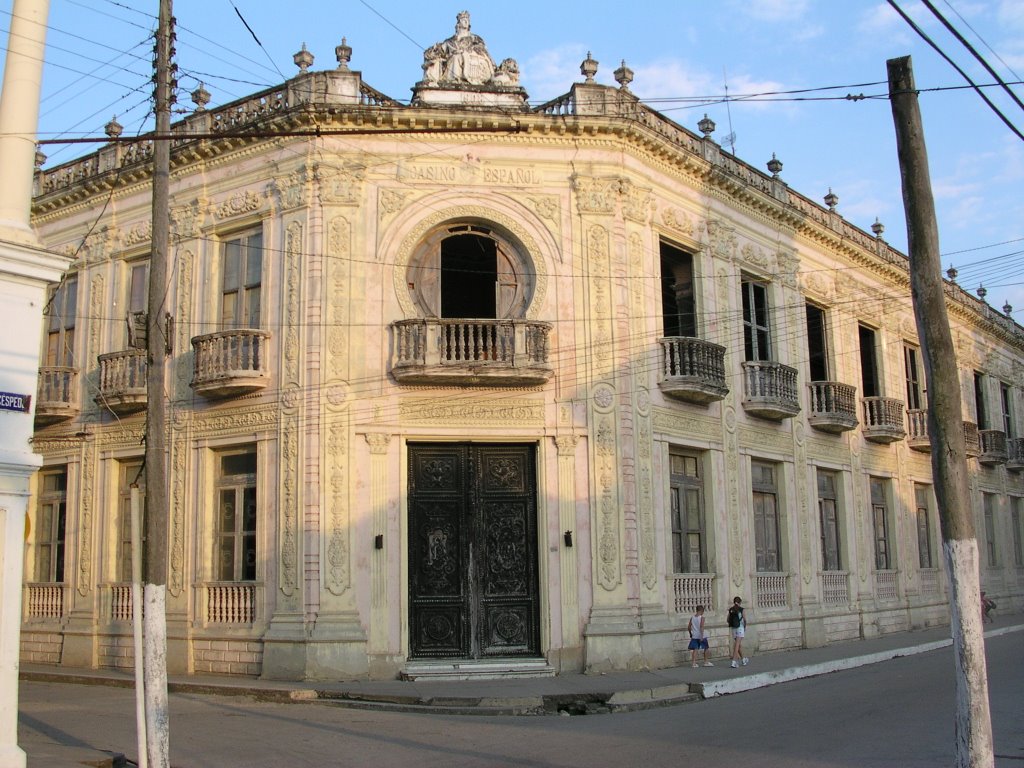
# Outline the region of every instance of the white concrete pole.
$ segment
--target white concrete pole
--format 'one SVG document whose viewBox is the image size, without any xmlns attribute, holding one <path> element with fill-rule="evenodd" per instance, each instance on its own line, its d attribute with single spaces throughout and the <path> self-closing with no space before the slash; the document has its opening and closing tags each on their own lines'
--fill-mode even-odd
<svg viewBox="0 0 1024 768">
<path fill-rule="evenodd" d="M 47 283 L 59 280 L 68 260 L 42 251 L 30 225 L 31 196 L 48 5 L 48 0 L 14 0 L 0 104 L 0 327 L 5 329 L 0 346 L 0 434 L 5 435 L 0 447 L 0 653 L 0 766 L 24 768 L 27 758 L 17 743 L 18 679 L 24 546 L 31 477 L 42 462 L 30 449 L 43 317 Z"/>
</svg>

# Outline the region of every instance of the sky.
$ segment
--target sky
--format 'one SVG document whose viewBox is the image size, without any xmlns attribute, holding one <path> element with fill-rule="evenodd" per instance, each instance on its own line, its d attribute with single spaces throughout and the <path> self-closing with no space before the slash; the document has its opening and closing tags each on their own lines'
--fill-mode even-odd
<svg viewBox="0 0 1024 768">
<path fill-rule="evenodd" d="M 1024 106 L 1024 88 L 1024 0 L 931 0 L 934 5 L 1009 86 L 1005 90 L 920 0 L 895 0 L 939 48 L 966 72 L 1013 127 L 1008 126 L 953 67 L 883 0 L 634 0 L 575 0 L 500 2 L 381 0 L 174 0 L 180 111 L 194 108 L 189 95 L 201 81 L 212 96 L 210 109 L 293 77 L 299 71 L 291 58 L 304 44 L 315 57 L 312 70 L 336 68 L 334 49 L 344 37 L 353 50 L 351 65 L 369 85 L 403 102 L 421 76 L 422 49 L 453 34 L 457 12 L 470 10 L 473 32 L 483 37 L 493 59 L 515 58 L 531 103 L 538 104 L 568 92 L 588 51 L 600 64 L 596 80 L 614 86 L 613 72 L 623 61 L 635 72 L 631 90 L 648 104 L 694 132 L 705 113 L 718 125 L 713 138 L 731 147 L 739 158 L 762 170 L 774 153 L 783 163 L 781 177 L 796 191 L 820 203 L 829 190 L 839 196 L 838 213 L 867 232 L 876 219 L 885 225 L 884 238 L 905 254 L 906 233 L 892 115 L 886 92 L 886 59 L 910 55 L 920 96 L 944 265 L 958 268 L 958 283 L 973 292 L 984 284 L 988 303 L 999 311 L 1009 301 L 1015 321 L 1024 324 L 1024 144 Z M 103 136 L 103 126 L 115 115 L 127 135 L 153 128 L 150 107 L 152 43 L 158 0 L 51 0 L 40 121 L 40 139 Z M 94 145 L 47 145 L 47 168 L 94 150 Z M 1 39 L 7 40 L 13 2 L 0 3 Z"/>
</svg>

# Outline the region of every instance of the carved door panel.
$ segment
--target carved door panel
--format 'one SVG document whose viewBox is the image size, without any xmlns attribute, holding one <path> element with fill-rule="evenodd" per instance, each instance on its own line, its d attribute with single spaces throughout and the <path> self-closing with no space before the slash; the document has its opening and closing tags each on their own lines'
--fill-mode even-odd
<svg viewBox="0 0 1024 768">
<path fill-rule="evenodd" d="M 410 655 L 414 658 L 477 658 L 539 655 L 539 602 L 537 573 L 535 447 L 525 445 L 417 444 L 409 446 Z"/>
</svg>

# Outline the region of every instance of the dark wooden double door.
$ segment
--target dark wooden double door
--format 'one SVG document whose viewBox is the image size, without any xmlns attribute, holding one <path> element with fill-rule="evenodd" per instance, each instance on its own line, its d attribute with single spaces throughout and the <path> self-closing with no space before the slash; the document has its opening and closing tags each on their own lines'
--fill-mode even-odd
<svg viewBox="0 0 1024 768">
<path fill-rule="evenodd" d="M 409 559 L 410 657 L 419 659 L 440 658 L 481 659 L 491 657 L 539 656 L 539 618 L 535 446 L 518 444 L 420 444 L 409 444 Z"/>
</svg>

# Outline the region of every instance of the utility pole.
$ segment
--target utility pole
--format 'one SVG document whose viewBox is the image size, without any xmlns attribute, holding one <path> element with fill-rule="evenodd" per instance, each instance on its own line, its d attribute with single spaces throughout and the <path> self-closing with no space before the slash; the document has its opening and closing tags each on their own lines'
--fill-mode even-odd
<svg viewBox="0 0 1024 768">
<path fill-rule="evenodd" d="M 167 426 L 166 363 L 170 341 L 167 306 L 168 286 L 170 141 L 154 139 L 154 166 L 152 182 L 152 240 L 147 309 L 147 393 L 148 413 L 145 442 L 146 485 L 144 602 L 143 617 L 146 736 L 149 768 L 169 768 L 169 721 L 167 687 L 166 587 L 167 583 L 168 491 L 166 440 Z M 170 132 L 170 109 L 172 94 L 172 0 L 160 0 L 156 47 L 155 109 L 156 135 L 165 136 Z"/>
<path fill-rule="evenodd" d="M 895 128 L 907 225 L 912 297 L 917 328 L 922 347 L 928 394 L 928 427 L 931 445 L 931 462 L 946 564 L 951 586 L 951 613 L 955 668 L 955 765 L 959 768 L 989 768 L 994 762 L 980 596 L 978 550 L 970 504 L 959 380 L 955 364 L 956 356 L 949 325 L 941 269 L 938 233 L 923 130 L 910 56 L 887 60 L 889 92 Z"/>
</svg>

